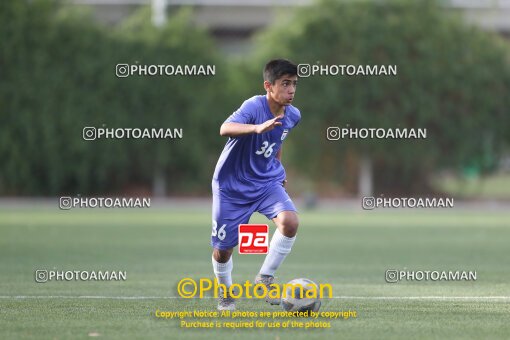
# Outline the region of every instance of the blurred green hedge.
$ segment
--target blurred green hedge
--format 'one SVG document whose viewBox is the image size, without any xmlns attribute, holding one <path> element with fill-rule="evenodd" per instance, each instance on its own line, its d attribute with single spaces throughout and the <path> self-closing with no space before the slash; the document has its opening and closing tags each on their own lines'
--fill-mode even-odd
<svg viewBox="0 0 510 340">
<path fill-rule="evenodd" d="M 103 27 L 94 22 L 91 15 L 51 0 L 0 2 L 0 195 L 37 195 L 118 193 L 133 190 L 150 190 L 156 178 L 165 178 L 167 193 L 174 194 L 208 193 L 214 167 L 225 140 L 218 135 L 220 123 L 249 96 L 262 93 L 261 69 L 270 57 L 286 57 L 298 63 L 321 64 L 398 65 L 398 77 L 313 77 L 300 79 L 295 105 L 302 110 L 302 121 L 285 144 L 284 159 L 287 169 L 312 183 L 336 183 L 354 191 L 360 156 L 369 156 L 373 161 L 376 193 L 430 191 L 429 177 L 439 169 L 475 168 L 487 172 L 494 170 L 498 158 L 508 145 L 510 138 L 510 74 L 508 44 L 494 34 L 469 26 L 433 1 L 379 1 L 345 2 L 322 0 L 311 6 L 297 7 L 287 19 L 278 20 L 257 38 L 250 55 L 235 63 L 216 52 L 208 33 L 191 24 L 191 13 L 187 8 L 174 13 L 163 28 L 152 27 L 149 8 L 143 8 L 117 27 Z M 347 127 L 427 128 L 428 139 L 419 141 L 385 140 L 327 142 L 326 135 L 327 126 Z M 211 77 L 175 77 L 155 76 L 116 78 L 115 65 L 120 63 L 161 64 L 216 64 L 216 75 Z M 183 128 L 183 140 L 111 140 L 83 141 L 81 132 L 84 126 L 140 128 Z"/>
<path fill-rule="evenodd" d="M 0 160 L 0 195 L 22 195 L 89 194 L 120 192 L 128 190 L 149 190 L 157 173 L 166 179 L 168 192 L 203 192 L 208 190 L 214 166 L 224 141 L 219 135 L 219 126 L 229 113 L 235 109 L 227 79 L 227 66 L 217 54 L 207 33 L 190 24 L 190 12 L 185 9 L 173 15 L 166 26 L 159 28 L 152 27 L 149 8 L 142 9 L 118 27 L 109 30 L 94 23 L 89 15 L 69 7 L 60 7 L 57 2 L 36 0 L 2 3 L 0 13 Z M 126 78 L 116 78 L 115 67 L 118 63 L 139 64 L 216 64 L 216 76 L 169 77 L 165 76 L 133 76 Z M 183 140 L 160 140 L 134 139 L 83 141 L 82 130 L 85 126 L 123 128 L 183 128 Z"/>
<path fill-rule="evenodd" d="M 493 171 L 501 154 L 508 149 L 510 138 L 510 82 L 509 43 L 495 34 L 467 24 L 454 12 L 437 1 L 369 1 L 349 2 L 322 0 L 311 6 L 298 8 L 290 17 L 286 16 L 270 27 L 258 37 L 256 61 L 248 65 L 257 65 L 270 58 L 283 55 L 296 62 L 315 65 L 398 65 L 398 76 L 316 76 L 300 79 L 295 104 L 301 109 L 303 118 L 299 128 L 293 132 L 291 154 L 287 153 L 289 164 L 315 180 L 337 181 L 355 190 L 359 159 L 364 155 L 372 160 L 375 193 L 411 193 L 432 191 L 429 177 L 440 169 L 460 170 L 466 167 L 474 167 L 481 173 Z M 362 128 L 427 128 L 427 140 L 397 140 L 387 139 L 326 141 L 326 129 L 330 126 Z M 252 68 L 253 77 L 260 71 Z"/>
</svg>

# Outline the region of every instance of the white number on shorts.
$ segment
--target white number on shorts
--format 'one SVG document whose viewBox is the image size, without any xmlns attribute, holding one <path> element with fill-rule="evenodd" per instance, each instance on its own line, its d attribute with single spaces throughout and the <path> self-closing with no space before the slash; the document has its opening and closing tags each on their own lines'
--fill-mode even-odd
<svg viewBox="0 0 510 340">
<path fill-rule="evenodd" d="M 217 236 L 219 240 L 224 240 L 226 236 L 226 232 L 225 230 L 226 224 L 224 224 L 219 228 L 221 229 L 217 230 L 217 222 L 215 221 L 213 221 L 212 232 L 212 236 Z"/>
<path fill-rule="evenodd" d="M 261 155 L 263 154 L 266 158 L 270 157 L 273 151 L 273 148 L 276 143 L 273 143 L 269 145 L 269 143 L 268 141 L 264 141 L 262 146 L 261 149 L 255 152 L 257 155 Z"/>
</svg>

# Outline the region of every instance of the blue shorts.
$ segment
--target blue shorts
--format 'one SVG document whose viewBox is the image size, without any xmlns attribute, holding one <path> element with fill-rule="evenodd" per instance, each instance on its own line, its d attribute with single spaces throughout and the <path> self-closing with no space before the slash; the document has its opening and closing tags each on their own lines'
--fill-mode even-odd
<svg viewBox="0 0 510 340">
<path fill-rule="evenodd" d="M 269 219 L 273 219 L 282 211 L 297 211 L 291 199 L 281 184 L 269 187 L 256 201 L 243 201 L 229 197 L 217 189 L 213 189 L 213 203 L 212 210 L 213 230 L 211 238 L 211 245 L 215 248 L 222 250 L 230 249 L 238 245 L 238 225 L 249 223 L 250 217 L 254 212 L 258 212 L 264 215 Z"/>
</svg>

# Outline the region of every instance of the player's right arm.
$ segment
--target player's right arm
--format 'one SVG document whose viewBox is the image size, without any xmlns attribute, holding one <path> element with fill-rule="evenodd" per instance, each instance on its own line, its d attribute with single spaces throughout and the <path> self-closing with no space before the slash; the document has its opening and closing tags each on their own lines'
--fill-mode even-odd
<svg viewBox="0 0 510 340">
<path fill-rule="evenodd" d="M 278 116 L 263 123 L 259 124 L 247 124 L 231 122 L 227 122 L 223 123 L 220 129 L 220 135 L 228 137 L 236 137 L 255 133 L 260 134 L 269 131 L 273 130 L 277 126 L 283 125 L 279 120 L 279 119 L 283 118 L 283 114 Z"/>
</svg>

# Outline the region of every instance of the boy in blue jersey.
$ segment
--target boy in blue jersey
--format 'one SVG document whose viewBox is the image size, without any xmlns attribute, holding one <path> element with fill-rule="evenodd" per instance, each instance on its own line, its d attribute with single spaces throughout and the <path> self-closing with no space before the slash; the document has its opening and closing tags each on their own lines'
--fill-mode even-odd
<svg viewBox="0 0 510 340">
<path fill-rule="evenodd" d="M 281 162 L 281 147 L 284 140 L 292 129 L 298 124 L 301 117 L 298 109 L 291 105 L 295 94 L 297 83 L 297 66 L 288 60 L 276 59 L 267 63 L 263 73 L 266 95 L 255 96 L 245 101 L 221 126 L 219 135 L 229 137 L 216 166 L 212 182 L 213 202 L 213 225 L 211 243 L 213 247 L 212 262 L 215 275 L 219 283 L 229 288 L 232 284 L 231 272 L 233 267 L 232 254 L 233 249 L 238 243 L 238 226 L 249 222 L 250 216 L 256 211 L 273 220 L 277 228 L 270 242 L 269 251 L 259 272 L 255 279 L 255 284 L 264 283 L 269 291 L 274 280 L 274 274 L 285 258 L 290 252 L 295 239 L 298 226 L 298 218 L 294 204 L 285 190 L 286 174 Z M 231 297 L 220 294 L 218 305 L 218 310 L 235 310 L 235 301 Z M 266 298 L 266 302 L 279 305 L 279 300 Z"/>
</svg>

